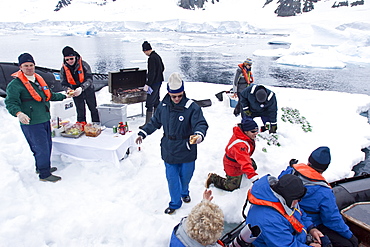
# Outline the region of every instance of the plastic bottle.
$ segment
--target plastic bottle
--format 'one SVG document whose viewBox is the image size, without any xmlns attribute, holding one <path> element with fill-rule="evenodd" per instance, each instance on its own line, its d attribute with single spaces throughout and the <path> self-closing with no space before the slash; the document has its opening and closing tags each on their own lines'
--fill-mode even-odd
<svg viewBox="0 0 370 247">
<path fill-rule="evenodd" d="M 119 133 L 119 134 L 124 135 L 125 135 L 126 131 L 125 130 L 125 126 L 122 121 L 121 123 L 120 121 L 118 129 Z"/>
</svg>

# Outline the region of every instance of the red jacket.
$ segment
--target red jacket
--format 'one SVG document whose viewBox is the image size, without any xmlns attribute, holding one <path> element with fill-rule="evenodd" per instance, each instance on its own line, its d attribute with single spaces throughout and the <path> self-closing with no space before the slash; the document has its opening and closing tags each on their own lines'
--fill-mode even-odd
<svg viewBox="0 0 370 247">
<path fill-rule="evenodd" d="M 225 149 L 225 154 L 223 160 L 225 173 L 229 176 L 237 176 L 245 174 L 249 179 L 257 175 L 258 175 L 255 171 L 252 166 L 251 156 L 255 149 L 255 141 L 246 136 L 242 130 L 236 125 L 233 129 L 233 135 Z"/>
</svg>

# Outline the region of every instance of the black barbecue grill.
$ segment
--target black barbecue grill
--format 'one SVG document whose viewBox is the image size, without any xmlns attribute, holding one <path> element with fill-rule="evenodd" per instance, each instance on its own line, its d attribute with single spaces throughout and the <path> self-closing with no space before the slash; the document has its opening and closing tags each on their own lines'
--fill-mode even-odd
<svg viewBox="0 0 370 247">
<path fill-rule="evenodd" d="M 146 74 L 147 70 L 139 70 L 139 68 L 129 68 L 127 69 L 122 69 L 118 72 L 109 72 L 109 76 L 108 81 L 109 91 L 112 95 L 112 102 L 115 103 L 126 104 L 130 104 L 142 102 L 146 101 L 147 93 L 143 89 L 146 82 Z"/>
</svg>

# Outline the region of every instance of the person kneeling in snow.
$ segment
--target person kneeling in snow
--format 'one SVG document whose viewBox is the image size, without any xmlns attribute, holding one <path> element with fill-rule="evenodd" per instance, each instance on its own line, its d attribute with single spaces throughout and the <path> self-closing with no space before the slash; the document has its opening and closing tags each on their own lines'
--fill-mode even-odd
<svg viewBox="0 0 370 247">
<path fill-rule="evenodd" d="M 226 178 L 221 177 L 218 175 L 213 173 L 209 173 L 205 184 L 207 189 L 212 183 L 216 187 L 228 191 L 232 191 L 239 188 L 242 180 L 242 178 L 244 173 L 251 182 L 256 181 L 259 177 L 255 170 L 257 169 L 255 162 L 251 157 L 255 149 L 255 139 L 258 133 L 258 126 L 254 120 L 242 120 L 244 121 L 233 128 L 233 134 L 225 150 L 225 154 L 223 159 L 224 169 L 226 173 Z"/>
<path fill-rule="evenodd" d="M 251 244 L 260 234 L 260 228 L 257 226 L 245 225 L 236 238 L 230 244 L 226 245 L 220 240 L 224 227 L 224 216 L 222 211 L 219 206 L 210 201 L 213 199 L 211 190 L 205 190 L 203 194 L 203 200 L 194 207 L 188 217 L 184 217 L 178 225 L 174 229 L 171 236 L 170 247 L 200 247 L 204 246 L 211 247 L 223 246 L 230 247 L 247 247 L 252 246 Z"/>
</svg>

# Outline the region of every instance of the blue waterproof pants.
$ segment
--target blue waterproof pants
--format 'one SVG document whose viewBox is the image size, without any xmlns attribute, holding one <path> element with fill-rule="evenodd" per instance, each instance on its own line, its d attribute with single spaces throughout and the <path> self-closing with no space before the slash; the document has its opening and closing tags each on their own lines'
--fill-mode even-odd
<svg viewBox="0 0 370 247">
<path fill-rule="evenodd" d="M 182 199 L 181 198 L 189 195 L 189 184 L 193 175 L 195 167 L 195 161 L 187 163 L 171 164 L 165 162 L 166 172 L 166 176 L 171 200 L 168 206 L 173 209 L 177 209 L 181 207 L 182 203 Z"/>
<path fill-rule="evenodd" d="M 21 125 L 21 128 L 33 154 L 35 159 L 35 165 L 37 170 L 39 170 L 39 178 L 43 179 L 51 175 L 50 170 L 50 161 L 52 146 L 51 133 L 51 129 L 50 122 L 48 121 L 43 123 L 31 125 Z"/>
</svg>

